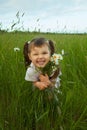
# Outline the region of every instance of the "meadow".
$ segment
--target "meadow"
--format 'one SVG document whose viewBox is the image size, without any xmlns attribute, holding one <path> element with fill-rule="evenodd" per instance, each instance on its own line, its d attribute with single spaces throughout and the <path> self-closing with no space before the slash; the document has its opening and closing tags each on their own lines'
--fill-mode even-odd
<svg viewBox="0 0 87 130">
<path fill-rule="evenodd" d="M 32 130 L 31 127 L 30 109 L 30 105 L 32 105 L 31 99 L 32 95 L 31 92 L 31 88 L 32 84 L 31 83 L 24 80 L 25 74 L 25 68 L 23 54 L 23 46 L 26 41 L 30 41 L 33 38 L 39 36 L 45 37 L 52 40 L 56 43 L 56 52 L 61 54 L 61 50 L 64 49 L 65 53 L 63 60 L 61 64 L 62 75 L 61 78 L 61 86 L 60 88 L 62 92 L 61 96 L 59 97 L 61 104 L 61 109 L 62 113 L 60 119 L 58 116 L 58 124 L 62 124 L 64 130 L 87 130 L 87 34 L 66 34 L 44 33 L 37 33 L 31 32 L 33 33 L 25 32 L 10 32 L 12 33 L 4 32 L 0 32 L 0 130 Z M 44 125 L 47 125 L 48 121 L 49 120 L 42 119 L 46 116 L 44 115 L 38 119 L 37 120 L 37 124 L 42 120 Z M 20 51 L 14 51 L 15 46 L 16 47 L 20 48 Z M 53 129 L 51 130 L 55 130 L 57 129 Z M 46 129 L 49 130 L 49 128 Z"/>
</svg>

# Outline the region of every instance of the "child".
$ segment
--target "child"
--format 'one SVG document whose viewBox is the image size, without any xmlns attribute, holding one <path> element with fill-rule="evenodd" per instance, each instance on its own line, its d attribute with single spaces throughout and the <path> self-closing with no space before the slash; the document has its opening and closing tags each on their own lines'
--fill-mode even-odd
<svg viewBox="0 0 87 130">
<path fill-rule="evenodd" d="M 52 90 L 60 85 L 59 74 L 60 76 L 60 70 L 59 68 L 49 76 L 48 75 L 48 74 L 43 75 L 40 68 L 44 68 L 50 60 L 51 56 L 54 54 L 55 50 L 53 41 L 45 39 L 46 38 L 36 38 L 28 42 L 25 43 L 23 52 L 25 61 L 25 66 L 27 70 L 26 71 L 25 80 L 30 81 L 34 84 L 32 85 L 39 90 L 43 90 L 43 97 L 38 96 L 39 99 L 40 97 L 40 100 L 38 99 L 40 101 L 42 101 L 43 102 L 41 106 L 43 106 L 41 110 L 36 110 L 40 105 L 37 100 L 37 96 L 35 100 L 37 102 L 35 106 L 34 105 L 35 111 L 35 115 L 39 115 L 42 111 L 46 113 L 47 109 L 49 108 L 48 112 L 50 116 L 50 118 L 53 118 L 54 114 L 53 110 L 54 112 L 54 109 L 56 114 L 55 106 L 57 106 L 58 105 L 57 100 L 58 102 L 57 97 L 53 92 L 54 91 L 48 91 L 49 90 L 48 89 Z M 51 124 L 49 125 L 53 124 L 53 125 L 58 122 L 52 123 L 57 119 L 54 117 L 55 119 L 50 119 Z M 43 128 L 43 129 L 47 130 L 54 126 L 52 126 L 48 128 L 44 124 L 45 128 Z M 42 129 L 42 125 L 41 126 L 41 127 L 37 130 Z M 36 114 L 36 112 L 39 113 L 39 114 Z M 46 99 L 46 95 L 47 93 L 47 97 Z M 50 106 L 48 105 L 49 103 L 50 105 Z M 56 116 L 57 118 L 57 113 Z M 48 90 L 46 91 L 44 90 Z M 55 101 L 54 99 L 55 97 Z M 52 99 L 52 103 L 51 101 Z M 45 123 L 47 123 L 46 121 Z M 54 105 L 55 104 L 57 105 Z M 42 122 L 43 124 L 43 121 Z"/>
<path fill-rule="evenodd" d="M 54 44 L 51 40 L 48 40 L 44 38 L 37 38 L 35 39 L 34 39 L 30 42 L 28 43 L 27 41 L 24 46 L 24 51 L 25 65 L 27 69 L 26 73 L 25 80 L 30 81 L 32 81 L 34 85 L 35 86 L 41 90 L 43 90 L 48 87 L 53 86 L 53 87 L 56 86 L 58 87 L 60 85 L 60 81 L 58 76 L 60 75 L 59 67 L 52 75 L 53 76 L 48 77 L 47 73 L 46 75 L 43 75 L 39 69 L 40 68 L 42 68 L 46 66 L 46 65 L 50 60 L 50 58 L 55 51 Z"/>
</svg>

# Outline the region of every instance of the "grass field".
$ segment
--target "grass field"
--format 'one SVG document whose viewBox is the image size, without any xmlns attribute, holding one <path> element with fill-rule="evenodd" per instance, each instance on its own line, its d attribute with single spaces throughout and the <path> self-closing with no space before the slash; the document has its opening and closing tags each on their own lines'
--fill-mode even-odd
<svg viewBox="0 0 87 130">
<path fill-rule="evenodd" d="M 62 119 L 58 118 L 58 123 L 62 124 L 64 130 L 87 130 L 87 35 L 85 34 L 66 34 L 34 33 L 23 32 L 11 33 L 1 33 L 0 31 L 0 130 L 32 130 L 31 128 L 30 109 L 30 105 L 33 101 L 31 103 L 31 89 L 31 83 L 27 82 L 24 80 L 25 74 L 25 69 L 23 55 L 23 48 L 24 42 L 29 40 L 29 41 L 33 38 L 39 36 L 45 37 L 52 40 L 56 43 L 56 52 L 60 53 L 63 48 L 65 52 L 65 54 L 64 58 L 61 64 L 62 73 L 61 80 L 61 86 L 60 88 L 62 92 L 62 95 L 60 96 L 61 108 L 62 113 L 61 118 Z M 15 46 L 16 47 L 20 48 L 20 51 L 14 51 Z M 43 124 L 47 125 L 48 121 L 49 120 L 44 120 Z M 53 129 L 51 130 L 55 130 L 57 129 Z M 49 128 L 46 129 L 49 130 Z"/>
</svg>

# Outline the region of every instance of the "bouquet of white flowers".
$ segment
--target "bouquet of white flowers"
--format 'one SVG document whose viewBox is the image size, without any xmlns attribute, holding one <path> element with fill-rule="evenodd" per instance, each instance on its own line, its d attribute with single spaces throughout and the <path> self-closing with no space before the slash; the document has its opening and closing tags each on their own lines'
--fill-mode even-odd
<svg viewBox="0 0 87 130">
<path fill-rule="evenodd" d="M 57 70 L 59 66 L 60 61 L 63 60 L 63 56 L 60 54 L 58 54 L 54 53 L 51 57 L 49 62 L 48 63 L 44 68 L 40 68 L 40 69 L 43 75 L 44 74 L 48 74 L 46 75 L 51 76 L 51 74 Z"/>
</svg>

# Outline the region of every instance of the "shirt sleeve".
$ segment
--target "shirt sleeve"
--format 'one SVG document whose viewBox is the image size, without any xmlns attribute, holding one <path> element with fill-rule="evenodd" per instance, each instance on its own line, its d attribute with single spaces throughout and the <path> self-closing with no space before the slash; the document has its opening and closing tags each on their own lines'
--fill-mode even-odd
<svg viewBox="0 0 87 130">
<path fill-rule="evenodd" d="M 60 80 L 62 80 L 58 77 L 57 76 L 55 86 L 56 88 L 60 87 L 61 83 L 60 85 Z"/>
<path fill-rule="evenodd" d="M 39 73 L 36 71 L 31 67 L 29 67 L 26 72 L 25 79 L 27 81 L 38 81 Z"/>
<path fill-rule="evenodd" d="M 59 73 L 59 74 L 56 79 L 55 86 L 57 88 L 61 86 L 60 81 L 61 80 L 60 77 L 62 74 L 61 70 Z"/>
</svg>

